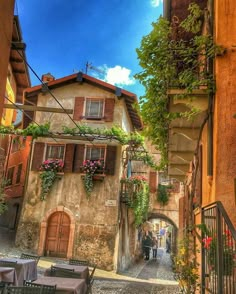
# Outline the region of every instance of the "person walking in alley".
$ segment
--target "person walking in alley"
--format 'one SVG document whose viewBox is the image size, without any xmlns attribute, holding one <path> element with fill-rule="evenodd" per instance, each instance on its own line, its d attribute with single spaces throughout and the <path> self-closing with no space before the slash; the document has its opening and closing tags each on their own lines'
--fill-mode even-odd
<svg viewBox="0 0 236 294">
<path fill-rule="evenodd" d="M 150 251 L 152 247 L 152 238 L 149 234 L 145 234 L 142 241 L 142 249 L 143 247 L 144 258 L 145 260 L 149 260 L 150 256 Z"/>
<path fill-rule="evenodd" d="M 166 238 L 166 252 L 169 253 L 171 252 L 171 235 L 169 232 Z"/>
<path fill-rule="evenodd" d="M 157 251 L 158 245 L 158 241 L 156 237 L 153 237 L 152 245 L 153 259 L 156 259 L 157 257 Z"/>
</svg>

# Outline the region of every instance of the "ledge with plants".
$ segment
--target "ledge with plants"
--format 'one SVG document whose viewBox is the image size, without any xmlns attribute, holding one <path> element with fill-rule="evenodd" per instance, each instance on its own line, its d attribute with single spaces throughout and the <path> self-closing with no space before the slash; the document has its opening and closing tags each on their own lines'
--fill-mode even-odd
<svg viewBox="0 0 236 294">
<path fill-rule="evenodd" d="M 63 168 L 64 164 L 62 160 L 56 159 L 54 160 L 45 160 L 41 165 L 39 170 L 40 170 L 41 187 L 41 191 L 40 198 L 42 201 L 45 200 L 51 190 L 52 187 L 56 179 L 60 178 L 61 173 L 63 170 Z"/>
<path fill-rule="evenodd" d="M 132 176 L 128 178 L 122 178 L 120 182 L 121 182 L 121 201 L 130 207 L 134 211 L 135 223 L 137 226 L 143 223 L 144 220 L 146 219 L 149 207 L 149 186 L 147 180 L 144 176 Z"/>
<path fill-rule="evenodd" d="M 101 181 L 103 180 L 105 176 L 104 171 L 104 160 L 85 160 L 83 163 L 83 167 L 82 165 L 81 170 L 84 174 L 83 173 L 82 178 L 85 190 L 87 197 L 90 197 L 94 187 L 94 182 L 95 180 L 99 180 Z"/>
<path fill-rule="evenodd" d="M 170 123 L 177 118 L 193 119 L 200 111 L 190 105 L 191 100 L 198 98 L 192 95 L 195 89 L 205 89 L 207 94 L 212 94 L 215 90 L 214 76 L 210 71 L 209 63 L 218 53 L 222 53 L 222 48 L 214 43 L 211 34 L 201 35 L 202 23 L 204 13 L 196 3 L 192 3 L 189 7 L 189 14 L 186 19 L 181 22 L 175 18 L 175 25 L 162 17 L 152 24 L 153 29 L 147 36 L 143 37 L 140 48 L 136 49 L 140 65 L 143 70 L 135 76 L 146 89 L 145 95 L 140 98 L 141 112 L 143 120 L 146 126 L 145 134 L 157 147 L 161 154 L 161 158 L 160 169 L 165 169 L 168 162 L 168 134 Z M 175 88 L 182 89 L 185 94 L 175 95 L 173 99 L 185 99 L 189 100 L 189 111 L 174 113 L 169 112 L 169 88 Z"/>
</svg>

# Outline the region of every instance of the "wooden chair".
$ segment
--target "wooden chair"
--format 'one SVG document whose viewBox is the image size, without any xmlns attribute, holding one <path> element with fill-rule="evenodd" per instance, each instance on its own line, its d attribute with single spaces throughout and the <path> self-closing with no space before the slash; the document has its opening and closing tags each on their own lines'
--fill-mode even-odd
<svg viewBox="0 0 236 294">
<path fill-rule="evenodd" d="M 44 293 L 42 292 L 42 288 L 37 287 L 33 288 L 25 286 L 7 286 L 4 291 L 4 294 L 40 294 Z"/>
<path fill-rule="evenodd" d="M 60 268 L 53 266 L 51 266 L 51 271 L 50 275 L 54 277 L 63 277 L 68 278 L 81 279 L 82 277 L 81 273 L 75 272 L 74 269 L 68 269 Z"/>
<path fill-rule="evenodd" d="M 45 285 L 34 283 L 27 281 L 25 281 L 24 284 L 24 286 L 28 287 L 39 288 L 41 289 L 41 293 L 46 294 L 52 294 L 56 293 L 56 285 Z"/>
<path fill-rule="evenodd" d="M 89 276 L 88 284 L 87 293 L 92 293 L 92 287 L 94 280 L 94 275 L 97 265 L 94 265 L 91 272 Z"/>
<path fill-rule="evenodd" d="M 36 261 L 36 263 L 37 265 L 40 259 L 40 256 L 31 254 L 22 253 L 20 257 L 20 259 L 31 259 Z"/>
<path fill-rule="evenodd" d="M 89 261 L 88 260 L 84 260 L 74 259 L 70 258 L 72 259 L 69 259 L 69 265 L 83 265 L 88 266 L 89 265 Z"/>
</svg>

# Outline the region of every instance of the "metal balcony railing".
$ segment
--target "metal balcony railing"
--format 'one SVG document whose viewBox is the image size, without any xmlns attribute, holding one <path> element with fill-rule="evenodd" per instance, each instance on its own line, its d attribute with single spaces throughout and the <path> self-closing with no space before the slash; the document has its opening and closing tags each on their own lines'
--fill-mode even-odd
<svg viewBox="0 0 236 294">
<path fill-rule="evenodd" d="M 203 208 L 202 213 L 202 223 L 204 227 L 202 239 L 202 276 L 201 283 L 202 293 L 225 294 L 232 294 L 236 293 L 236 232 L 221 202 L 216 202 Z"/>
</svg>

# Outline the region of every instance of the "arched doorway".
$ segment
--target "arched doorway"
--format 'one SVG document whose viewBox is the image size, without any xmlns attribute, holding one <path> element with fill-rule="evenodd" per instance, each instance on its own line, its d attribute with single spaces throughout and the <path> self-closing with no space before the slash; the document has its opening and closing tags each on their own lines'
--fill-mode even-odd
<svg viewBox="0 0 236 294">
<path fill-rule="evenodd" d="M 48 256 L 66 257 L 67 255 L 69 241 L 70 233 L 70 217 L 63 211 L 56 211 L 48 218 L 48 222 L 47 229 L 45 247 L 45 254 Z"/>
<path fill-rule="evenodd" d="M 177 242 L 178 227 L 177 226 L 173 220 L 164 214 L 157 212 L 153 212 L 148 215 L 148 221 L 152 221 L 154 219 L 159 219 L 167 223 L 172 228 L 171 233 L 171 249 L 174 254 L 176 252 Z M 163 245 L 165 248 L 166 239 L 165 237 L 163 244 L 160 245 Z M 166 231 L 165 233 L 167 233 Z"/>
</svg>

